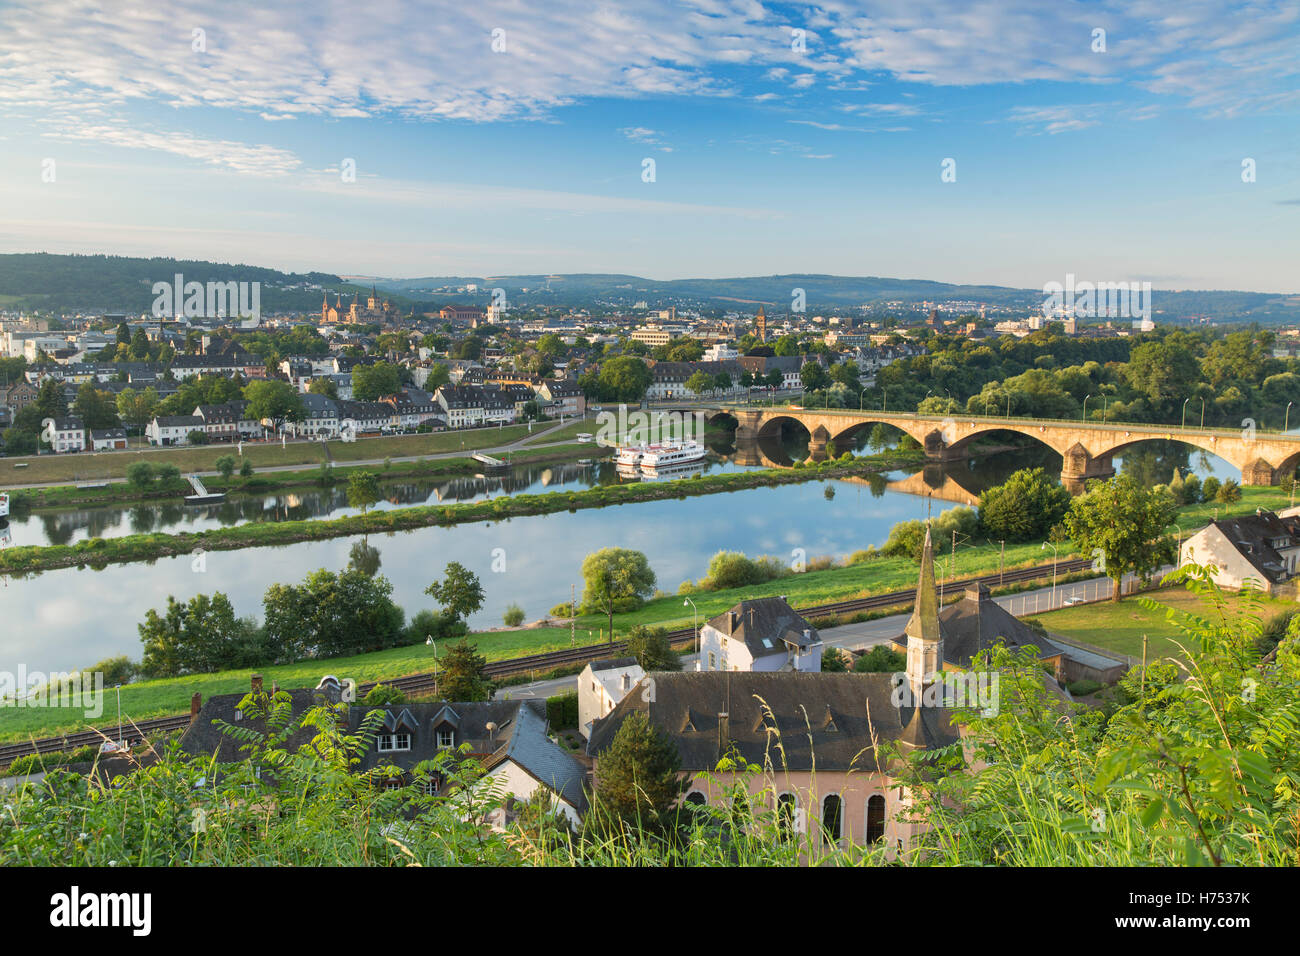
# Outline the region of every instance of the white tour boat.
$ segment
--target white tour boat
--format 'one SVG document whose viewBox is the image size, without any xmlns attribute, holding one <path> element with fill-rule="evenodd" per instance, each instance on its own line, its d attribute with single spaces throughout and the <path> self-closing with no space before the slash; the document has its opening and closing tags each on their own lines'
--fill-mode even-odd
<svg viewBox="0 0 1300 956">
<path fill-rule="evenodd" d="M 656 445 L 647 446 L 640 455 L 638 463 L 643 470 L 660 470 L 673 466 L 701 460 L 706 457 L 707 450 L 702 443 L 692 440 L 685 441 L 666 441 Z"/>
</svg>

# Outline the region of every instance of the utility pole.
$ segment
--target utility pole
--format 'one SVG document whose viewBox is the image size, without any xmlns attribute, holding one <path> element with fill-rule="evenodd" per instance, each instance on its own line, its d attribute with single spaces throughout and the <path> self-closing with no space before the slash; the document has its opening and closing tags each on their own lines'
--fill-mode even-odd
<svg viewBox="0 0 1300 956">
<path fill-rule="evenodd" d="M 1147 657 L 1148 636 L 1144 633 L 1143 635 L 1142 666 L 1140 688 L 1140 697 L 1144 702 L 1145 698 L 1145 672 Z"/>
<path fill-rule="evenodd" d="M 571 626 L 571 647 L 576 646 L 576 585 L 571 583 L 571 602 L 570 606 Z"/>
<path fill-rule="evenodd" d="M 999 578 L 999 585 L 1001 586 L 1004 582 L 1004 569 L 1005 547 L 1005 539 L 1000 540 Z"/>
</svg>

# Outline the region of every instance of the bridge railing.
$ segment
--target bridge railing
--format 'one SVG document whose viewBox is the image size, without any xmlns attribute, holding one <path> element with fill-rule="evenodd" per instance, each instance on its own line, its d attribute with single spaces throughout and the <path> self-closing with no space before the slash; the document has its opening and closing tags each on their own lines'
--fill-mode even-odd
<svg viewBox="0 0 1300 956">
<path fill-rule="evenodd" d="M 1255 425 L 1253 429 L 1204 427 L 1193 425 L 1108 420 L 1043 418 L 1012 416 L 988 415 L 964 411 L 941 415 L 931 415 L 905 411 L 841 408 L 821 408 L 813 406 L 771 405 L 735 403 L 720 403 L 719 409 L 765 409 L 769 411 L 805 412 L 856 418 L 878 415 L 883 419 L 893 418 L 940 423 L 948 421 L 992 421 L 1017 425 L 1056 425 L 1089 428 L 1112 431 L 1137 430 L 1159 434 L 1175 435 L 1183 433 L 1245 439 L 1248 433 L 1256 438 L 1263 435 L 1279 439 L 1300 443 L 1300 434 Z"/>
</svg>

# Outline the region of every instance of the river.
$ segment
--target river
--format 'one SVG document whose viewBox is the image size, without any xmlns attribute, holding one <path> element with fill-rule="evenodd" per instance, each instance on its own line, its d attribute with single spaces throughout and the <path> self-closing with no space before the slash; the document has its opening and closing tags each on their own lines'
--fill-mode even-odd
<svg viewBox="0 0 1300 956">
<path fill-rule="evenodd" d="M 821 480 L 702 496 L 368 536 L 368 542 L 408 616 L 433 604 L 422 592 L 455 559 L 479 575 L 486 592 L 485 607 L 469 620 L 477 628 L 499 625 L 507 605 L 518 604 L 532 621 L 582 587 L 580 565 L 586 554 L 605 546 L 621 546 L 645 552 L 663 590 L 674 591 L 683 580 L 703 577 L 712 554 L 723 549 L 776 556 L 787 563 L 795 557 L 840 556 L 884 542 L 897 521 L 923 518 L 955 504 L 887 487 L 908 477 L 901 472 L 865 480 Z M 140 655 L 137 625 L 147 609 L 164 607 L 169 594 L 182 601 L 199 593 L 226 592 L 239 614 L 261 617 L 261 595 L 272 582 L 297 582 L 316 568 L 344 569 L 358 537 L 160 559 L 93 570 L 64 569 L 0 583 L 0 620 L 5 621 L 0 670 L 69 670 L 118 654 Z M 242 521 L 335 516 L 351 513 L 340 488 L 235 500 L 209 509 L 159 503 L 15 517 L 13 543 L 40 543 L 153 530 L 194 530 Z M 578 487 L 620 480 L 611 462 L 520 467 L 503 477 L 401 482 L 385 486 L 386 507 Z M 1060 459 L 1048 451 L 1009 451 L 949 466 L 944 474 L 975 494 L 1021 467 L 1060 468 Z M 1224 477 L 1240 477 L 1219 458 L 1152 446 L 1118 465 L 1150 482 L 1176 467 Z M 736 469 L 734 464 L 719 460 L 706 466 L 712 471 Z M 796 456 L 801 443 L 794 437 L 788 445 Z"/>
</svg>

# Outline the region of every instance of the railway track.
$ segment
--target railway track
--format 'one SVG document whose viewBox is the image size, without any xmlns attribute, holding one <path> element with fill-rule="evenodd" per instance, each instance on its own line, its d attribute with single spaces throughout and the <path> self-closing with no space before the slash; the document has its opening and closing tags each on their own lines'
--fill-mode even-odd
<svg viewBox="0 0 1300 956">
<path fill-rule="evenodd" d="M 621 653 L 627 649 L 627 641 L 615 641 L 488 663 L 484 669 L 484 676 L 493 679 L 532 674 L 539 675 L 567 666 L 586 663 Z M 0 746 L 0 767 L 20 756 L 64 751 L 114 738 L 117 731 L 116 724 L 97 730 L 90 730 Z M 800 613 L 811 618 L 909 605 L 915 601 L 915 588 L 799 609 Z M 977 582 L 992 586 L 1037 580 L 1051 575 L 1053 566 L 1049 564 L 945 582 L 940 587 L 941 594 L 951 594 Z M 190 724 L 190 716 L 185 714 L 147 719 L 123 724 L 123 737 L 135 743 L 144 735 L 183 729 Z M 412 695 L 433 692 L 436 686 L 435 674 L 427 673 L 381 681 Z M 1087 569 L 1092 565 L 1089 558 L 1080 558 L 1056 563 L 1056 574 L 1068 574 Z M 694 627 L 668 631 L 667 638 L 676 647 L 695 640 Z M 377 682 L 368 682 L 357 686 L 358 697 L 364 696 Z"/>
</svg>

